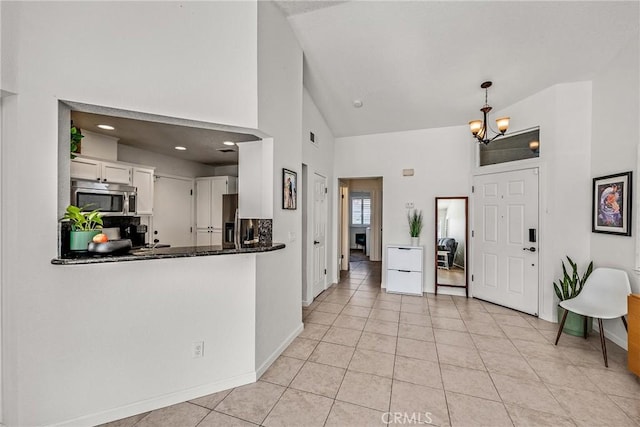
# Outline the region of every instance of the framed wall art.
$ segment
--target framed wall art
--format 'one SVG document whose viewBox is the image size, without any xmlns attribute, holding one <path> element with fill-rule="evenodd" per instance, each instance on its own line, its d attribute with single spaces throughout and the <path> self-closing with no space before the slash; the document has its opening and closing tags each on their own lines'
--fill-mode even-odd
<svg viewBox="0 0 640 427">
<path fill-rule="evenodd" d="M 283 209 L 293 210 L 297 209 L 297 173 L 293 171 L 283 168 Z"/>
<path fill-rule="evenodd" d="M 631 236 L 631 212 L 632 202 L 631 198 L 632 190 L 632 171 L 623 173 L 594 178 L 593 183 L 592 232 L 614 234 L 626 236 Z"/>
</svg>

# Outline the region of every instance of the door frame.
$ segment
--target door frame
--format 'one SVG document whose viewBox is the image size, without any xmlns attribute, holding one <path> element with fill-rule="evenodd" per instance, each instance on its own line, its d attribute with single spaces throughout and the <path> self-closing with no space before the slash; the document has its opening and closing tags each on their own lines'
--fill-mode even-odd
<svg viewBox="0 0 640 427">
<path fill-rule="evenodd" d="M 340 275 L 340 271 L 349 271 L 349 257 L 350 253 L 349 234 L 349 206 L 348 202 L 350 193 L 348 183 L 339 178 L 338 182 L 339 188 L 337 205 L 339 206 L 339 220 L 338 233 L 339 235 L 337 241 L 339 242 L 340 254 L 338 269 L 338 276 Z"/>
<path fill-rule="evenodd" d="M 546 227 L 545 218 L 542 214 L 546 208 L 543 204 L 542 191 L 546 186 L 546 166 L 537 158 L 514 162 L 510 162 L 494 165 L 490 165 L 482 167 L 475 167 L 472 172 L 470 187 L 470 208 L 469 213 L 471 221 L 470 226 L 472 237 L 476 228 L 475 219 L 475 196 L 473 186 L 474 181 L 477 176 L 483 176 L 509 172 L 513 172 L 537 168 L 538 170 L 538 230 L 537 234 L 538 266 L 538 317 L 540 317 L 544 306 L 545 289 L 542 285 L 542 280 L 544 276 L 545 266 L 545 233 Z M 475 236 L 470 239 L 469 255 L 471 259 L 470 267 L 472 278 L 475 272 L 475 251 L 476 249 Z M 474 284 L 473 279 L 469 283 L 469 295 L 473 298 Z M 553 292 L 550 286 L 548 292 Z"/>
<path fill-rule="evenodd" d="M 324 268 L 325 272 L 323 276 L 323 291 L 327 289 L 328 285 L 328 261 L 327 257 L 328 251 L 328 222 L 329 217 L 328 188 L 328 177 L 316 171 L 313 174 L 313 179 L 309 179 L 309 187 L 314 189 L 307 194 L 314 196 L 306 198 L 309 200 L 309 205 L 312 206 L 311 213 L 311 227 L 312 233 L 309 240 L 311 241 L 311 254 L 314 255 L 314 247 L 313 242 L 315 232 L 314 230 L 316 217 L 315 216 L 315 186 L 316 178 L 318 177 L 324 180 L 324 201 L 325 199 L 324 208 L 325 225 L 324 238 Z M 312 299 L 315 299 L 315 284 L 312 280 L 308 287 L 311 291 Z M 315 256 L 311 256 L 312 260 L 311 264 L 312 268 L 312 273 L 311 277 L 314 277 L 315 269 L 317 267 L 315 264 Z"/>
</svg>

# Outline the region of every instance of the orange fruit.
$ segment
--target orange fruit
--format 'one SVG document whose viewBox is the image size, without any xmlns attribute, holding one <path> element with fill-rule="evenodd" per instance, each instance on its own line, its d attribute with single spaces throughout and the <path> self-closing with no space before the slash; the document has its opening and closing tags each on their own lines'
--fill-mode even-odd
<svg viewBox="0 0 640 427">
<path fill-rule="evenodd" d="M 108 242 L 109 239 L 108 238 L 106 234 L 101 233 L 94 236 L 92 240 L 96 243 L 103 243 Z"/>
</svg>

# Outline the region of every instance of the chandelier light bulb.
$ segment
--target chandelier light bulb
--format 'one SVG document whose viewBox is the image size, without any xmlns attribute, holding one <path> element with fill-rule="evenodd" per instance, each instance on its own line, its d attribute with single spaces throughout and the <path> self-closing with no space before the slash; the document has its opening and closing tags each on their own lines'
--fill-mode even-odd
<svg viewBox="0 0 640 427">
<path fill-rule="evenodd" d="M 500 118 L 496 119 L 496 123 L 499 130 L 502 133 L 506 132 L 509 126 L 509 122 L 510 118 L 508 117 L 502 117 L 504 118 Z"/>
</svg>

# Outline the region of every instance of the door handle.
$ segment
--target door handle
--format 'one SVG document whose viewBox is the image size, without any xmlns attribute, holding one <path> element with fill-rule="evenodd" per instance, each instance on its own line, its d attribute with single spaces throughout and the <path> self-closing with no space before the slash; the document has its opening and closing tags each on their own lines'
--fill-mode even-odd
<svg viewBox="0 0 640 427">
<path fill-rule="evenodd" d="M 528 248 L 523 248 L 524 251 L 536 252 L 536 248 L 535 247 L 532 247 Z"/>
<path fill-rule="evenodd" d="M 321 244 L 319 243 L 321 242 L 314 240 L 313 244 L 314 242 L 314 246 L 315 245 Z"/>
</svg>

